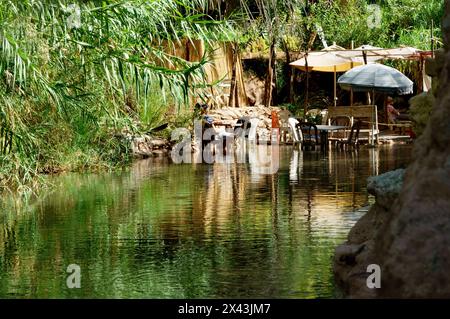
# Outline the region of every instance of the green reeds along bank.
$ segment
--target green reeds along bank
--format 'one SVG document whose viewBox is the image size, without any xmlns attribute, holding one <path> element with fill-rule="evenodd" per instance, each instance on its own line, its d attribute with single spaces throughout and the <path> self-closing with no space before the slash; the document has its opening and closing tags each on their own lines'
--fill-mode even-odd
<svg viewBox="0 0 450 319">
<path fill-rule="evenodd" d="M 190 40 L 203 39 L 207 47 L 211 41 L 230 38 L 232 29 L 228 22 L 214 20 L 204 14 L 204 1 L 171 0 L 87 1 L 55 1 L 51 0 L 31 1 L 0 1 L 0 188 L 6 190 L 35 184 L 38 174 L 113 167 L 130 161 L 126 143 L 120 136 L 124 133 L 139 134 L 160 123 L 169 106 L 175 110 L 181 109 L 196 92 L 194 88 L 203 82 L 203 67 L 207 62 L 206 55 L 198 62 L 189 62 L 173 54 L 177 47 Z"/>
</svg>

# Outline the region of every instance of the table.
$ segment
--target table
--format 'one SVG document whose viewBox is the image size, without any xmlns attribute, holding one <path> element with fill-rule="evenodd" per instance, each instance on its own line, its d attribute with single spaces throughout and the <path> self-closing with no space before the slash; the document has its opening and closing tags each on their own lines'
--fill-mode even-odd
<svg viewBox="0 0 450 319">
<path fill-rule="evenodd" d="M 228 120 L 215 120 L 213 124 L 215 126 L 219 126 L 227 128 L 234 128 L 234 121 Z"/>
<path fill-rule="evenodd" d="M 337 130 L 344 129 L 348 128 L 346 126 L 330 125 L 316 125 L 317 129 L 323 131 L 332 131 Z"/>
<path fill-rule="evenodd" d="M 317 129 L 320 131 L 321 139 L 320 137 L 321 143 L 321 148 L 324 149 L 325 149 L 328 144 L 328 133 L 332 131 L 340 130 L 348 128 L 346 126 L 330 125 L 316 125 Z"/>
</svg>

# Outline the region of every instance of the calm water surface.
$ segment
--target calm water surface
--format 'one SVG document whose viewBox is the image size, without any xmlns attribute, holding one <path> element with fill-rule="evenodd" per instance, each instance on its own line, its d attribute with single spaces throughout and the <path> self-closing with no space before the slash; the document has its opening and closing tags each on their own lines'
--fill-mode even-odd
<svg viewBox="0 0 450 319">
<path fill-rule="evenodd" d="M 177 165 L 160 158 L 136 162 L 127 172 L 110 174 L 68 175 L 55 178 L 56 190 L 28 207 L 19 204 L 15 208 L 5 195 L 0 204 L 0 298 L 85 298 L 89 297 L 154 298 L 248 297 L 325 298 L 336 296 L 332 271 L 332 257 L 335 246 L 345 240 L 347 233 L 373 200 L 366 192 L 366 177 L 405 166 L 410 160 L 410 145 L 390 145 L 371 149 L 362 147 L 358 154 L 334 151 L 325 155 L 318 152 L 299 152 L 284 146 L 281 151 L 281 167 L 276 175 L 261 175 L 248 164 L 188 164 Z M 81 289 L 68 289 L 66 285 L 67 267 L 70 263 L 81 266 Z"/>
</svg>

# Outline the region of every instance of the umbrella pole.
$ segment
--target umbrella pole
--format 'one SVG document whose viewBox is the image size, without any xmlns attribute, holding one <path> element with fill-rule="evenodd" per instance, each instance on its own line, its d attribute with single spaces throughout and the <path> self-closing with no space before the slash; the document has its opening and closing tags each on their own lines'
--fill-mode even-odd
<svg viewBox="0 0 450 319">
<path fill-rule="evenodd" d="M 350 106 L 353 106 L 353 90 L 354 89 L 350 88 Z"/>
<path fill-rule="evenodd" d="M 337 95 L 336 80 L 336 66 L 334 66 L 334 105 L 336 108 L 337 104 Z"/>
<path fill-rule="evenodd" d="M 371 138 L 370 145 L 373 146 L 375 145 L 374 140 L 375 142 L 375 122 L 374 124 L 375 119 L 373 117 L 371 120 L 371 127 L 372 134 Z M 375 92 L 376 91 L 372 90 L 372 102 L 374 103 L 370 103 L 374 105 L 374 108 L 376 108 L 375 102 L 375 98 L 374 96 Z M 370 97 L 370 93 L 368 93 L 369 95 Z"/>
<path fill-rule="evenodd" d="M 309 74 L 308 63 L 307 56 L 308 54 L 306 53 L 305 57 L 306 75 L 306 93 L 304 109 L 304 116 L 306 119 L 306 113 L 308 108 L 309 92 Z"/>
</svg>

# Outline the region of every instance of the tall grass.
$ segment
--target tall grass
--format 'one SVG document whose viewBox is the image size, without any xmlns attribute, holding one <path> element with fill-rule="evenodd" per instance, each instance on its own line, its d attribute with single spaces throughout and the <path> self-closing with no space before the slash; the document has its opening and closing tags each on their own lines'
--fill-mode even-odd
<svg viewBox="0 0 450 319">
<path fill-rule="evenodd" d="M 197 62 L 191 62 L 170 53 L 190 41 L 203 39 L 208 50 L 215 41 L 231 39 L 234 35 L 232 25 L 225 20 L 217 21 L 206 14 L 215 2 L 202 0 L 140 0 L 76 1 L 31 0 L 11 1 L 5 0 L 0 2 L 0 188 L 27 184 L 36 174 L 114 164 L 128 159 L 121 140 L 113 137 L 124 131 L 135 133 L 157 124 L 165 110 L 164 106 L 170 103 L 176 110 L 186 105 L 192 96 L 199 94 L 197 87 L 206 86 L 203 71 L 208 61 L 207 53 Z"/>
</svg>

